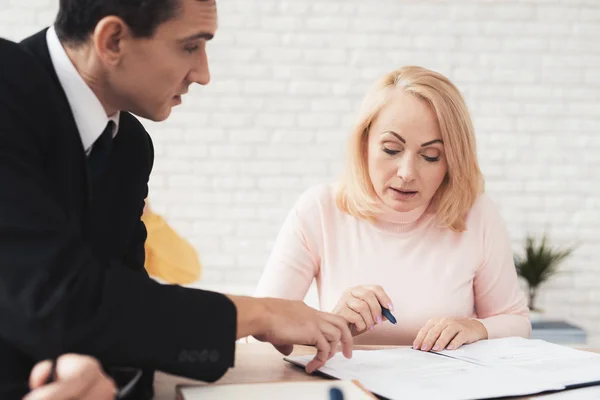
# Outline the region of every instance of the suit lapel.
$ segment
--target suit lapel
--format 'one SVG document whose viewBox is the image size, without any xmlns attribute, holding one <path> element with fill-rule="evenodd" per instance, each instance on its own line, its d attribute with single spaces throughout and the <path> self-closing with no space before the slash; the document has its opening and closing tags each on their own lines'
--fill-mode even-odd
<svg viewBox="0 0 600 400">
<path fill-rule="evenodd" d="M 65 93 L 61 85 L 50 56 L 46 38 L 47 29 L 45 29 L 24 40 L 20 43 L 22 47 L 36 57 L 48 72 L 56 86 L 48 90 L 55 90 L 58 96 L 56 107 L 58 114 L 56 120 L 59 132 L 57 133 L 62 135 L 68 147 L 65 151 L 69 157 L 73 157 L 78 169 L 83 172 L 83 186 L 85 187 L 84 206 L 83 208 L 89 210 L 92 192 L 90 172 L 80 135 Z M 69 194 L 70 201 L 81 197 L 80 186 L 70 184 L 69 186 L 73 192 Z"/>
</svg>

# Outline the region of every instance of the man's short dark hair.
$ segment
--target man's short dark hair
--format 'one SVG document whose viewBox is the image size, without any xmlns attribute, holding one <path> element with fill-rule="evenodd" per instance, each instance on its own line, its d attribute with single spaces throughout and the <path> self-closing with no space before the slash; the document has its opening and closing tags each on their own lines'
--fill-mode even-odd
<svg viewBox="0 0 600 400">
<path fill-rule="evenodd" d="M 98 22 L 105 17 L 113 15 L 120 18 L 129 26 L 134 36 L 146 38 L 152 37 L 157 27 L 162 23 L 176 16 L 181 0 L 60 0 L 60 5 L 55 27 L 59 39 L 64 43 L 79 44 L 84 42 L 94 30 Z"/>
</svg>

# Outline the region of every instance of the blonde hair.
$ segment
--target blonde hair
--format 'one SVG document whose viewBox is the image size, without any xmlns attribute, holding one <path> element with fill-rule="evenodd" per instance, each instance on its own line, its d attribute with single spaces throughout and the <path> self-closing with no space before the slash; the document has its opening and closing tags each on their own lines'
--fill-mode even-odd
<svg viewBox="0 0 600 400">
<path fill-rule="evenodd" d="M 371 125 L 387 102 L 389 94 L 395 89 L 401 89 L 425 101 L 435 113 L 441 133 L 448 165 L 448 172 L 432 200 L 432 206 L 439 224 L 459 233 L 466 229 L 465 219 L 466 215 L 484 189 L 484 182 L 477 160 L 474 130 L 469 113 L 463 98 L 456 86 L 441 74 L 421 67 L 407 66 L 388 73 L 376 82 L 365 98 L 358 120 L 350 137 L 346 170 L 338 188 L 336 199 L 337 205 L 342 211 L 361 219 L 373 219 L 381 210 L 381 205 L 370 178 L 368 168 L 368 138 Z"/>
</svg>

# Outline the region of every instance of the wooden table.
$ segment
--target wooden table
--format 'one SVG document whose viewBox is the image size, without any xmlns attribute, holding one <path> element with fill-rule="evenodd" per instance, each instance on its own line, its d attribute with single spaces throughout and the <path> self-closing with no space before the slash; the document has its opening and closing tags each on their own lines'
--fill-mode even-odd
<svg viewBox="0 0 600 400">
<path fill-rule="evenodd" d="M 230 369 L 216 384 L 249 383 L 257 383 L 291 381 L 303 381 L 320 380 L 325 378 L 307 374 L 301 369 L 283 361 L 283 356 L 269 344 L 259 343 L 238 343 L 236 347 L 235 368 Z M 175 387 L 179 384 L 188 384 L 205 385 L 206 383 L 157 372 L 155 379 L 155 398 L 159 400 L 175 400 Z M 305 355 L 316 353 L 313 348 L 302 346 L 296 346 L 292 355 Z M 355 350 L 368 350 L 392 348 L 399 346 L 355 346 Z M 582 349 L 589 351 L 600 353 L 600 349 Z"/>
</svg>

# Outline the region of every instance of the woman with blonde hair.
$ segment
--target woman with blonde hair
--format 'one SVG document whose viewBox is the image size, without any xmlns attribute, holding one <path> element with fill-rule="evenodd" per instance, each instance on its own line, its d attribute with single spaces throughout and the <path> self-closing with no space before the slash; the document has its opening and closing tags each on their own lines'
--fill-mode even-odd
<svg viewBox="0 0 600 400">
<path fill-rule="evenodd" d="M 482 339 L 515 336 L 529 336 L 531 328 L 525 297 L 519 287 L 508 233 L 495 204 L 484 193 L 484 185 L 477 159 L 474 133 L 470 115 L 459 91 L 444 75 L 419 67 L 404 67 L 385 75 L 367 95 L 357 125 L 350 138 L 348 163 L 343 179 L 335 185 L 323 185 L 307 190 L 291 210 L 281 230 L 256 292 L 256 296 L 303 299 L 312 281 L 316 279 L 321 311 L 331 311 L 344 317 L 355 335 L 355 343 L 409 345 L 425 351 L 456 348 Z M 382 307 L 388 308 L 397 320 L 396 324 L 386 323 Z"/>
</svg>

